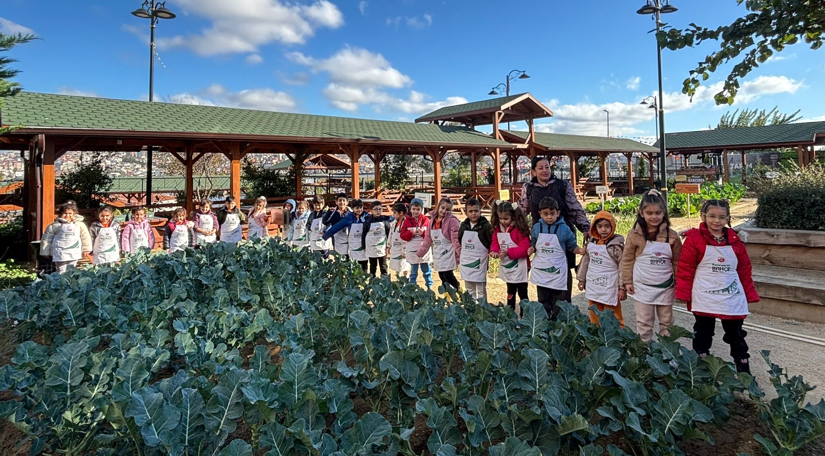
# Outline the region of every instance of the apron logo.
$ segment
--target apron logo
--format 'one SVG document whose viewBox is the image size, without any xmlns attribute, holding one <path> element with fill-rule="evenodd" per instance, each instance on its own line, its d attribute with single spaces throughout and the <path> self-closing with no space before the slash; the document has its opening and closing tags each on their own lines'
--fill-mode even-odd
<svg viewBox="0 0 825 456">
<path fill-rule="evenodd" d="M 719 263 L 723 263 L 725 262 L 725 258 L 723 257 L 718 257 L 717 260 Z"/>
</svg>

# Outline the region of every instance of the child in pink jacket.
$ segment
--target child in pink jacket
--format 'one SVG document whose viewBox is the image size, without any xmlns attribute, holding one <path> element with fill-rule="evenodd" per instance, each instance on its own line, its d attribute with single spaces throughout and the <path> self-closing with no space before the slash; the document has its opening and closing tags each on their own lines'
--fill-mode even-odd
<svg viewBox="0 0 825 456">
<path fill-rule="evenodd" d="M 431 246 L 433 250 L 433 266 L 443 284 L 450 284 L 454 289 L 459 290 L 459 283 L 454 272 L 458 264 L 461 247 L 458 235 L 460 224 L 459 220 L 452 213 L 452 201 L 448 198 L 443 198 L 439 203 L 436 210 L 431 215 L 430 229 L 426 233 L 422 244 L 417 253 L 419 257 L 423 257 Z"/>
<path fill-rule="evenodd" d="M 523 213 L 515 203 L 501 202 L 493 208 L 492 217 L 493 233 L 490 257 L 500 259 L 499 276 L 507 285 L 507 304 L 515 311 L 516 292 L 521 300 L 528 299 L 528 276 L 529 266 L 528 251 L 530 247 L 530 229 Z"/>
</svg>

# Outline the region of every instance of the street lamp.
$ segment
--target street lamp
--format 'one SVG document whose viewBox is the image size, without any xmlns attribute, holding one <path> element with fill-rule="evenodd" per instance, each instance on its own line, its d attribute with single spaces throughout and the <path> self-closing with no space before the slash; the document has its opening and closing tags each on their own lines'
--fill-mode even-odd
<svg viewBox="0 0 825 456">
<path fill-rule="evenodd" d="M 659 141 L 660 154 L 659 158 L 660 164 L 660 187 L 666 200 L 667 198 L 667 186 L 666 153 L 663 100 L 662 65 L 661 48 L 657 37 L 656 45 L 657 51 L 658 73 L 658 87 L 659 93 L 657 107 L 658 113 Z M 677 8 L 669 4 L 669 0 L 647 0 L 646 4 L 636 12 L 643 15 L 650 14 L 656 23 L 656 33 L 660 32 L 663 25 L 661 21 L 661 14 L 671 13 L 677 11 Z"/>
<path fill-rule="evenodd" d="M 603 110 L 603 112 L 605 112 L 607 116 L 607 135 L 608 139 L 610 137 L 609 132 L 609 124 L 610 126 L 609 118 L 609 111 L 607 110 Z"/>
<path fill-rule="evenodd" d="M 517 79 L 527 79 L 531 77 L 523 70 L 512 70 L 505 76 L 505 83 L 501 84 L 501 83 L 492 88 L 488 95 L 500 95 L 502 88 L 504 89 L 507 97 L 511 96 L 510 95 L 510 81 Z M 511 129 L 510 128 L 510 122 L 508 122 L 507 130 Z"/>
<path fill-rule="evenodd" d="M 640 103 L 642 105 L 648 105 L 648 109 L 654 109 L 654 118 L 655 122 L 654 124 L 655 136 L 657 141 L 659 140 L 658 121 L 658 101 L 656 96 L 648 96 L 643 99 Z"/>
<path fill-rule="evenodd" d="M 135 10 L 131 14 L 136 17 L 144 19 L 150 19 L 150 49 L 149 82 L 149 101 L 153 103 L 153 95 L 155 43 L 154 35 L 156 25 L 159 19 L 173 19 L 177 16 L 171 11 L 165 7 L 165 2 L 157 2 L 154 0 L 145 0 L 140 8 Z M 151 206 L 152 188 L 152 166 L 153 146 L 148 146 L 147 151 L 146 204 Z"/>
</svg>

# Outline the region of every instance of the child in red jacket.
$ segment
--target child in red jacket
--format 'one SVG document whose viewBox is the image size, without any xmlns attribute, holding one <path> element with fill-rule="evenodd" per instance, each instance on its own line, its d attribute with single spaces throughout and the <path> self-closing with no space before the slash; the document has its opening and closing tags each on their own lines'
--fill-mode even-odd
<svg viewBox="0 0 825 456">
<path fill-rule="evenodd" d="M 402 225 L 400 235 L 401 239 L 406 243 L 406 247 L 407 260 L 411 267 L 410 276 L 410 283 L 416 283 L 419 267 L 422 271 L 427 289 L 431 289 L 433 285 L 432 271 L 429 264 L 432 258 L 428 249 L 423 256 L 416 255 L 418 251 L 423 244 L 431 221 L 423 213 L 423 201 L 418 198 L 414 198 L 410 204 L 410 214 L 408 214 Z"/>
<path fill-rule="evenodd" d="M 528 274 L 529 268 L 528 251 L 530 247 L 530 231 L 525 217 L 517 204 L 508 202 L 498 202 L 494 207 L 492 213 L 493 236 L 490 257 L 495 258 L 500 258 L 499 276 L 507 285 L 507 305 L 515 310 L 516 298 L 516 292 L 521 300 L 528 299 Z"/>
<path fill-rule="evenodd" d="M 729 203 L 724 200 L 707 200 L 701 210 L 701 223 L 699 229 L 688 230 L 678 263 L 675 296 L 676 300 L 685 302 L 695 317 L 693 348 L 701 357 L 708 356 L 713 340 L 716 318 L 720 318 L 725 334 L 723 340 L 728 343 L 738 372 L 750 372 L 748 346 L 745 340 L 746 332 L 742 328 L 744 320 L 748 314 L 748 303 L 760 301 L 752 279 L 752 267 L 744 245 L 733 230 L 726 227 L 729 223 L 730 214 Z"/>
</svg>

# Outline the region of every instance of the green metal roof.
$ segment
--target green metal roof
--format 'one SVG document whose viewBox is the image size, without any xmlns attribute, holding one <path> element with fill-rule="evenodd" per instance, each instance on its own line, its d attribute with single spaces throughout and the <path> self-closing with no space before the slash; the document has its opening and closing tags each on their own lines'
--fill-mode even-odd
<svg viewBox="0 0 825 456">
<path fill-rule="evenodd" d="M 601 137 L 537 132 L 535 139 L 536 143 L 549 149 L 565 151 L 621 152 L 658 152 L 658 149 L 630 139 Z M 503 132 L 526 140 L 529 133 L 525 131 L 513 131 L 509 130 Z"/>
<path fill-rule="evenodd" d="M 426 122 L 430 120 L 441 119 L 445 117 L 458 116 L 462 114 L 471 112 L 482 111 L 499 107 L 515 99 L 520 97 L 525 94 L 513 95 L 474 102 L 463 104 L 448 106 L 439 109 L 419 117 L 415 122 Z"/>
<path fill-rule="evenodd" d="M 666 146 L 669 151 L 693 149 L 706 149 L 741 148 L 750 149 L 770 147 L 782 144 L 810 144 L 814 142 L 818 133 L 821 137 L 825 136 L 825 122 L 806 122 L 781 125 L 776 125 L 756 127 L 743 127 L 670 133 L 666 134 Z"/>
<path fill-rule="evenodd" d="M 12 134 L 27 134 L 26 129 L 64 129 L 121 132 L 173 133 L 229 135 L 260 138 L 266 136 L 326 141 L 337 139 L 344 143 L 373 142 L 392 144 L 406 144 L 441 145 L 455 147 L 511 147 L 505 142 L 497 140 L 484 133 L 463 127 L 310 115 L 195 105 L 176 104 L 23 92 L 5 99 L 0 115 L 0 124 L 25 126 Z"/>
<path fill-rule="evenodd" d="M 118 193 L 141 193 L 145 191 L 146 185 L 146 179 L 139 177 L 120 177 L 113 179 L 112 188 L 107 192 L 111 194 Z M 152 192 L 159 193 L 181 192 L 185 191 L 185 178 L 176 176 L 154 176 L 152 180 Z M 213 176 L 211 187 L 216 190 L 226 190 L 230 188 L 230 176 Z M 211 183 L 205 178 L 194 176 L 194 188 L 200 188 L 209 187 Z"/>
</svg>

